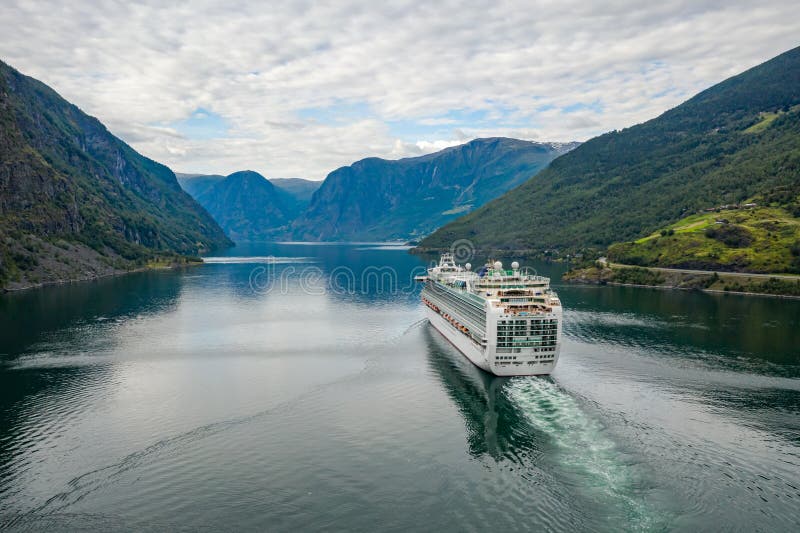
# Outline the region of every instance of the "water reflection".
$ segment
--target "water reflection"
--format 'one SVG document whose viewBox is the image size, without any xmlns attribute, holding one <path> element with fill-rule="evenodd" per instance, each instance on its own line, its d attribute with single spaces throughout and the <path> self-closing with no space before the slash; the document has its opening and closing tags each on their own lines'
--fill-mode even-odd
<svg viewBox="0 0 800 533">
<path fill-rule="evenodd" d="M 800 302 L 610 287 L 557 286 L 567 311 L 564 356 L 552 378 L 497 378 L 479 371 L 425 323 L 416 293 L 383 286 L 376 267 L 390 266 L 403 281 L 426 261 L 400 250 L 358 245 L 255 245 L 233 249 L 230 256 L 287 257 L 274 270 L 288 285 L 271 292 L 254 291 L 249 280 L 258 260 L 231 260 L 181 271 L 145 273 L 0 297 L 0 515 L 27 511 L 59 493 L 73 495 L 56 503 L 70 512 L 115 513 L 130 520 L 108 522 L 110 530 L 151 516 L 156 523 L 213 524 L 217 529 L 244 524 L 254 528 L 268 519 L 311 529 L 368 529 L 374 522 L 402 527 L 413 514 L 417 527 L 474 528 L 616 530 L 620 524 L 646 530 L 758 527 L 785 531 L 796 512 L 799 389 Z M 348 291 L 331 291 L 325 278 L 304 287 L 298 273 L 308 265 L 329 277 L 344 265 L 354 274 Z M 540 273 L 557 278 L 560 265 L 536 265 Z M 91 495 L 75 489 L 75 479 L 90 480 Z M 148 457 L 123 474 L 129 458 Z"/>
<path fill-rule="evenodd" d="M 517 463 L 522 458 L 537 454 L 541 444 L 531 431 L 524 415 L 508 397 L 506 390 L 509 380 L 491 375 L 478 369 L 456 351 L 431 327 L 425 327 L 424 338 L 427 348 L 429 366 L 439 378 L 443 386 L 458 408 L 466 426 L 468 450 L 471 455 L 478 458 L 487 455 L 497 461 L 511 460 Z"/>
<path fill-rule="evenodd" d="M 243 263 L 223 263 L 225 256 L 215 257 L 212 264 L 205 266 L 213 272 L 223 272 L 223 279 L 227 288 L 243 298 L 256 299 L 261 296 L 292 293 L 325 294 L 333 300 L 344 304 L 357 303 L 372 305 L 418 304 L 418 295 L 421 288 L 414 280 L 414 275 L 425 273 L 425 264 L 419 257 L 407 253 L 405 248 L 393 246 L 373 246 L 361 244 L 341 244 L 334 246 L 325 244 L 247 243 L 227 252 L 236 258 L 249 254 L 277 258 L 277 262 L 269 264 Z"/>
<path fill-rule="evenodd" d="M 719 363 L 737 369 L 749 363 L 761 364 L 765 361 L 782 367 L 771 371 L 800 377 L 800 301 L 783 299 L 621 287 L 591 287 L 561 286 L 558 291 L 567 312 L 565 319 L 565 334 L 585 341 L 609 343 L 637 347 L 646 347 L 665 355 L 696 358 L 726 358 Z M 737 361 L 741 357 L 747 361 Z"/>
<path fill-rule="evenodd" d="M 637 530 L 663 529 L 668 520 L 667 515 L 654 512 L 644 502 L 644 497 L 640 495 L 637 478 L 640 474 L 627 461 L 624 454 L 606 432 L 604 427 L 570 394 L 548 377 L 499 378 L 479 370 L 447 344 L 432 327 L 427 327 L 424 335 L 428 350 L 428 363 L 457 407 L 464 421 L 469 455 L 479 459 L 491 458 L 492 464 L 517 473 L 522 480 L 548 486 L 548 493 L 539 495 L 539 504 L 551 511 L 556 510 L 573 521 L 580 520 L 588 530 L 613 528 L 624 521 Z"/>
<path fill-rule="evenodd" d="M 75 326 L 108 323 L 139 315 L 158 313 L 174 308 L 183 284 L 183 272 L 191 276 L 192 268 L 175 271 L 154 271 L 137 273 L 89 282 L 80 282 L 29 290 L 18 293 L 0 295 L 0 361 L 8 362 L 38 342 L 47 341 L 53 332 L 59 332 L 59 339 L 64 331 L 83 336 L 81 329 Z M 79 345 L 83 339 L 76 337 L 74 341 Z"/>
</svg>

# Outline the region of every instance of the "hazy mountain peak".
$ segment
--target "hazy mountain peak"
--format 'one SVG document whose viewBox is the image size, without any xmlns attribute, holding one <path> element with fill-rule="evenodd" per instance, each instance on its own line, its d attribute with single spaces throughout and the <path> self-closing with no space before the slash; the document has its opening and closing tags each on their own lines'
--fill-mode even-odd
<svg viewBox="0 0 800 533">
<path fill-rule="evenodd" d="M 556 157 L 565 151 L 566 147 L 556 148 L 547 144 L 508 138 L 496 137 L 475 140 L 430 154 L 396 160 L 387 160 L 373 157 L 360 160 L 331 172 L 314 195 L 306 213 L 293 224 L 293 238 L 307 240 L 372 240 L 407 239 L 426 234 L 459 214 L 466 213 L 529 179 Z"/>
</svg>

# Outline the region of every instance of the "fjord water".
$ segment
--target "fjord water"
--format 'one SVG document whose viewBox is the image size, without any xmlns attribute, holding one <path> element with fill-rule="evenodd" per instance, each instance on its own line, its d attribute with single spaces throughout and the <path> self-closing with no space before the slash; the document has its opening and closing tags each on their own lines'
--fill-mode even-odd
<svg viewBox="0 0 800 533">
<path fill-rule="evenodd" d="M 800 524 L 800 301 L 613 287 L 556 286 L 565 307 L 565 334 L 560 363 L 551 378 L 494 378 L 475 369 L 425 322 L 412 277 L 426 262 L 398 248 L 370 245 L 241 245 L 201 266 L 178 271 L 151 272 L 0 296 L 0 528 L 192 530 L 200 529 L 501 530 L 559 529 L 580 530 L 796 530 Z M 561 266 L 534 265 L 557 281 Z"/>
</svg>

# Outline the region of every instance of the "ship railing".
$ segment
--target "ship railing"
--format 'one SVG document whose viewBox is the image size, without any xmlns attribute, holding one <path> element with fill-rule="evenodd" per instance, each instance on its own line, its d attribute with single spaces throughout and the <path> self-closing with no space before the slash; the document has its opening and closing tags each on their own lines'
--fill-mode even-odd
<svg viewBox="0 0 800 533">
<path fill-rule="evenodd" d="M 542 314 L 549 313 L 552 309 L 552 308 L 542 305 L 521 307 L 517 306 L 510 306 L 503 304 L 505 305 L 497 305 L 507 314 L 514 315 L 518 315 L 522 313 L 529 314 Z"/>
<path fill-rule="evenodd" d="M 482 279 L 486 280 L 507 278 L 512 279 L 540 281 L 548 281 L 549 283 L 550 278 L 534 274 L 523 274 L 517 271 L 509 270 L 498 270 L 490 269 Z"/>
</svg>

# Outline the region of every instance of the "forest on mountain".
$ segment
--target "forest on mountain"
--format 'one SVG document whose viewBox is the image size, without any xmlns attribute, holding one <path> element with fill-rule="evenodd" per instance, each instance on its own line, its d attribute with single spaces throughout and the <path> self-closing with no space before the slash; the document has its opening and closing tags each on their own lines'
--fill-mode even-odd
<svg viewBox="0 0 800 533">
<path fill-rule="evenodd" d="M 0 235 L 0 287 L 24 287 L 48 282 L 85 279 L 157 264 L 183 263 L 203 252 L 232 244 L 211 216 L 182 190 L 170 169 L 139 154 L 111 133 L 96 119 L 87 115 L 45 85 L 0 62 Z"/>
<path fill-rule="evenodd" d="M 610 245 L 640 239 L 703 210 L 723 205 L 758 201 L 767 206 L 779 207 L 792 218 L 800 216 L 800 199 L 797 188 L 800 181 L 800 48 L 796 48 L 710 88 L 656 118 L 642 124 L 596 137 L 557 159 L 536 177 L 479 209 L 439 229 L 420 243 L 419 251 L 447 249 L 457 239 L 469 239 L 479 249 L 500 254 L 522 252 L 562 257 L 570 254 L 599 255 Z"/>
</svg>

